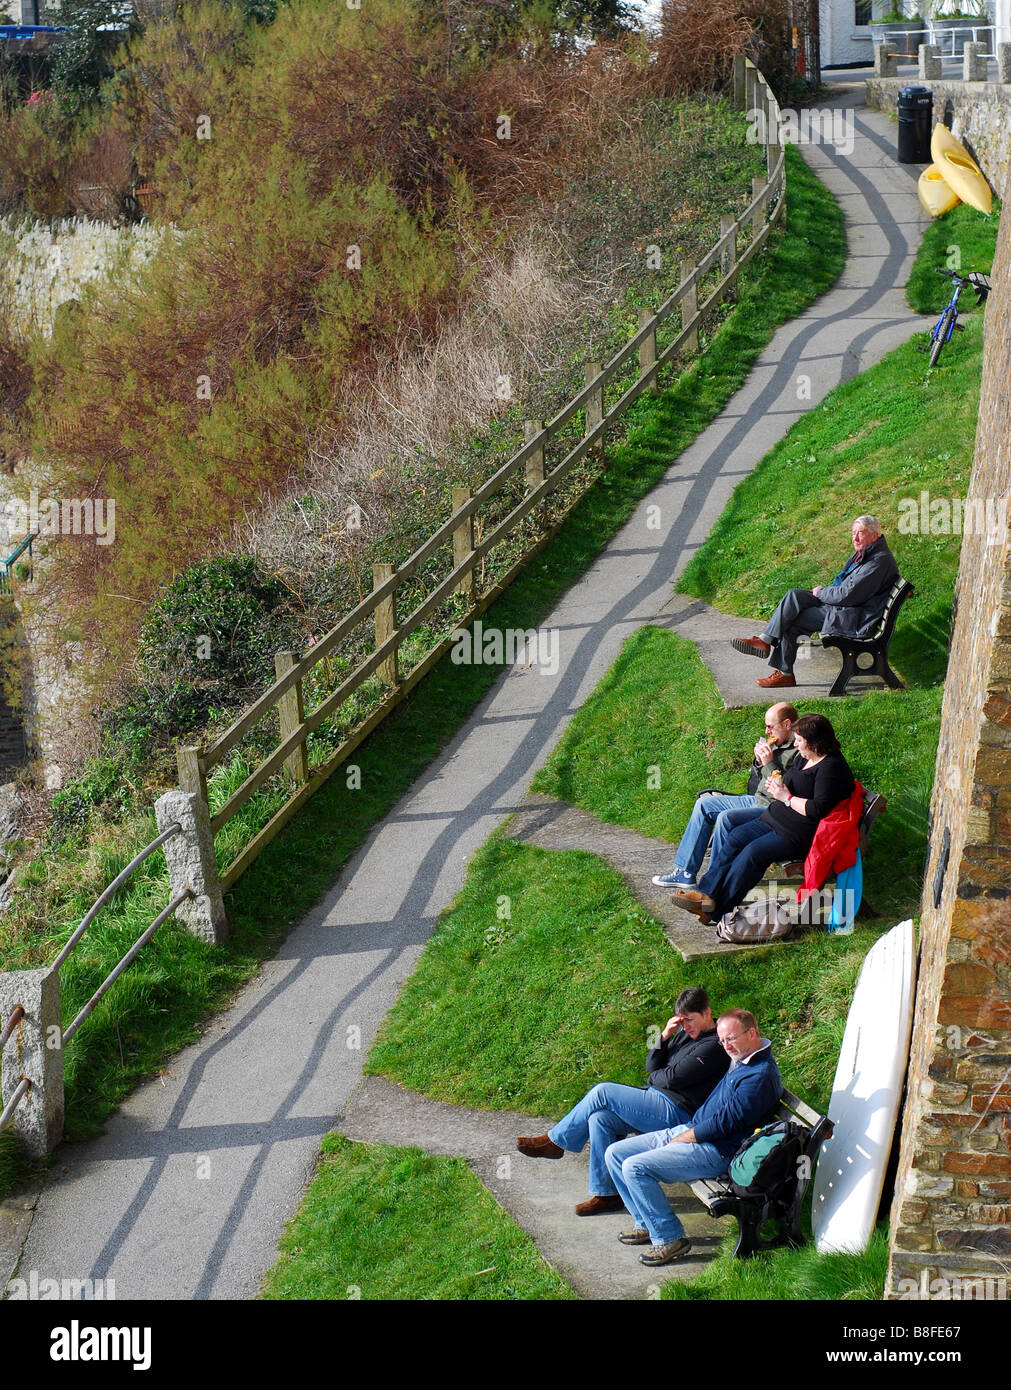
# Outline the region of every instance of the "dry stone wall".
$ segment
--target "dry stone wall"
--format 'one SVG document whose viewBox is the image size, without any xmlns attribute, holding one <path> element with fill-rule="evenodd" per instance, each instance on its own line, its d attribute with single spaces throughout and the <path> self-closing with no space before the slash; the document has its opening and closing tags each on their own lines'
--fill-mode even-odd
<svg viewBox="0 0 1011 1390">
<path fill-rule="evenodd" d="M 932 827 L 924 894 L 916 1014 L 896 1187 L 891 1216 L 891 1256 L 885 1296 L 903 1297 L 1007 1296 L 1011 1253 L 1011 507 L 1011 218 L 1003 219 L 993 274 L 994 291 L 986 312 L 984 362 L 979 420 L 969 495 L 1001 518 L 1001 528 L 981 527 L 963 537 L 931 816 Z"/>
<path fill-rule="evenodd" d="M 898 90 L 910 84 L 929 86 L 934 94 L 933 121 L 948 124 L 954 135 L 962 141 L 974 156 L 994 189 L 998 192 L 1005 188 L 1011 172 L 1011 84 L 994 82 L 977 82 L 928 80 L 924 82 L 914 76 L 907 78 L 874 78 L 867 81 L 867 105 L 895 114 L 897 107 Z"/>
</svg>

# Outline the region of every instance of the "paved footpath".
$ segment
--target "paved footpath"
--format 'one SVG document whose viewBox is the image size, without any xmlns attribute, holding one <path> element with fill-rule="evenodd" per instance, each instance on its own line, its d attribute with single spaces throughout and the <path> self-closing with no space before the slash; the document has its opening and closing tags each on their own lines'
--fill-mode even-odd
<svg viewBox="0 0 1011 1390">
<path fill-rule="evenodd" d="M 298 1207 L 323 1135 L 336 1125 L 361 1078 L 361 1060 L 441 913 L 462 885 L 469 856 L 524 796 L 531 778 L 631 632 L 649 621 L 676 628 L 677 608 L 669 610 L 671 582 L 706 535 L 737 483 L 806 409 L 923 326 L 907 308 L 902 291 L 922 229 L 914 173 L 894 162 L 895 128 L 886 117 L 862 108 L 862 86 L 837 90 L 836 104 L 855 106 L 856 145 L 848 156 L 827 145 L 802 151 L 843 205 L 850 242 L 846 270 L 835 288 L 778 333 L 724 413 L 677 461 L 598 560 L 544 622 L 560 632 L 561 665 L 553 677 L 531 669 L 505 672 L 445 752 L 368 838 L 325 897 L 293 930 L 282 949 L 228 1011 L 212 1020 L 200 1042 L 171 1058 L 162 1076 L 137 1090 L 113 1115 L 102 1138 L 63 1148 L 32 1218 L 20 1261 L 21 1277 L 114 1279 L 118 1299 L 251 1298 L 272 1262 L 284 1223 Z M 646 503 L 661 506 L 664 531 L 646 529 Z M 574 1165 L 553 1165 L 572 1173 L 572 1202 L 580 1199 L 580 1169 Z M 810 377 L 810 400 L 797 400 L 801 375 Z"/>
</svg>

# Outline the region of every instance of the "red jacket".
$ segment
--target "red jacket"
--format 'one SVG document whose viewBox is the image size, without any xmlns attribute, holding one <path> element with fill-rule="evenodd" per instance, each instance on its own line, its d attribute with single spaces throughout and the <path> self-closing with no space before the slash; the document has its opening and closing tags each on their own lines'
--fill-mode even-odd
<svg viewBox="0 0 1011 1390">
<path fill-rule="evenodd" d="M 803 887 L 798 890 L 797 899 L 800 903 L 811 893 L 817 891 L 831 874 L 837 874 L 855 864 L 859 843 L 859 823 L 863 810 L 864 787 L 857 781 L 851 796 L 841 801 L 818 824 L 812 844 L 805 861 Z"/>
</svg>

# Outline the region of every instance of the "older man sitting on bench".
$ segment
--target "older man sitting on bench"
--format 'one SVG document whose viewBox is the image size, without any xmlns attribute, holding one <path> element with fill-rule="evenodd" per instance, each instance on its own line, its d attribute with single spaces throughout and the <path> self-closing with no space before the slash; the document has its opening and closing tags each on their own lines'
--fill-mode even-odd
<svg viewBox="0 0 1011 1390">
<path fill-rule="evenodd" d="M 879 622 L 887 604 L 890 589 L 898 574 L 898 567 L 875 517 L 863 514 L 852 523 L 853 555 L 831 584 L 810 590 L 792 589 L 783 597 L 761 635 L 731 640 L 734 650 L 768 660 L 775 669 L 771 675 L 755 682 L 765 689 L 797 686 L 793 670 L 800 637 L 815 634 L 859 638 L 867 637 Z"/>
</svg>

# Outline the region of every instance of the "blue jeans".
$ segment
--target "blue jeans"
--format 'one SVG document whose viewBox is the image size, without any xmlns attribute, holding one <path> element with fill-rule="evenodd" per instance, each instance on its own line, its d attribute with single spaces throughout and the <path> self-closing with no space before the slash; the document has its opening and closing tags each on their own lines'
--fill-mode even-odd
<svg viewBox="0 0 1011 1390">
<path fill-rule="evenodd" d="M 606 1151 L 605 1160 L 616 1189 L 639 1228 L 647 1228 L 654 1244 L 664 1244 L 684 1237 L 684 1227 L 673 1211 L 659 1183 L 689 1182 L 716 1177 L 728 1171 L 730 1162 L 712 1143 L 670 1143 L 671 1138 L 690 1126 L 680 1123 L 672 1128 L 629 1138 L 613 1144 Z"/>
<path fill-rule="evenodd" d="M 720 859 L 724 854 L 724 844 L 728 835 L 739 826 L 760 818 L 766 808 L 765 804 L 758 804 L 752 796 L 753 804 L 723 811 L 718 815 L 713 830 L 711 845 L 710 862 Z"/>
<path fill-rule="evenodd" d="M 713 898 L 716 907 L 711 916 L 720 917 L 743 901 L 748 891 L 759 883 L 765 871 L 772 862 L 797 858 L 796 851 L 780 834 L 756 817 L 748 820 L 730 830 L 723 839 L 720 856 L 713 855 L 706 873 L 697 885 L 699 891 Z"/>
<path fill-rule="evenodd" d="M 579 1153 L 590 1140 L 590 1166 L 588 1190 L 591 1195 L 614 1195 L 616 1190 L 605 1162 L 605 1151 L 616 1140 L 628 1134 L 630 1130 L 649 1131 L 690 1121 L 691 1115 L 654 1087 L 639 1088 L 613 1083 L 602 1083 L 593 1087 L 571 1111 L 548 1132 L 551 1140 L 561 1148 Z"/>
<path fill-rule="evenodd" d="M 757 804 L 753 796 L 716 793 L 707 793 L 697 798 L 690 819 L 679 843 L 675 857 L 676 866 L 689 872 L 693 878 L 697 877 L 718 818 L 722 813 L 747 808 L 754 808 Z"/>
</svg>

